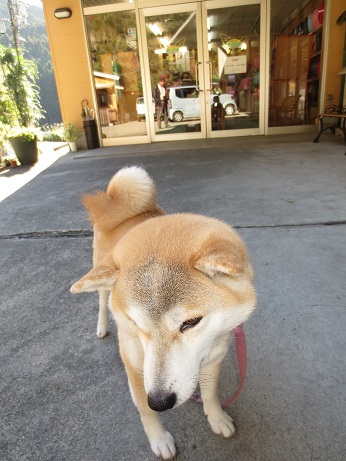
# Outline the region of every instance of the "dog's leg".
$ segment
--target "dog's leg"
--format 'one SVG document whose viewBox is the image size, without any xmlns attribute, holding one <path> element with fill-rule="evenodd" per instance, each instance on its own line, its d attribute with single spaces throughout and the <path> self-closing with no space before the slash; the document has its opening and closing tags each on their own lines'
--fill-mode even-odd
<svg viewBox="0 0 346 461">
<path fill-rule="evenodd" d="M 224 437 L 232 437 L 235 433 L 235 429 L 232 418 L 222 409 L 217 393 L 218 381 L 222 362 L 214 363 L 213 362 L 202 368 L 200 375 L 200 387 L 203 404 L 204 412 L 207 417 L 213 432 L 221 435 Z"/>
<path fill-rule="evenodd" d="M 100 289 L 98 290 L 99 294 L 99 310 L 97 328 L 97 335 L 100 339 L 104 338 L 107 334 L 109 330 L 109 319 L 108 306 L 109 290 L 104 289 Z"/>
<path fill-rule="evenodd" d="M 143 371 L 144 355 L 142 345 L 139 338 L 135 332 L 125 331 L 119 328 L 119 339 L 120 351 L 128 377 L 129 385 L 133 400 L 140 414 L 142 423 L 146 434 L 149 440 L 152 449 L 156 456 L 164 460 L 175 460 L 176 449 L 174 440 L 170 433 L 165 429 L 158 416 L 157 412 L 150 409 L 147 402 L 147 395 L 144 388 Z"/>
</svg>

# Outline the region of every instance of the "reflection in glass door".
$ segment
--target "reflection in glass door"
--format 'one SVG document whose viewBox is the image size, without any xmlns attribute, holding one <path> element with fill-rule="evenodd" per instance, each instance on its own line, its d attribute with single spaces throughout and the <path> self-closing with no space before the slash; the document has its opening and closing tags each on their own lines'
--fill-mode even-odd
<svg viewBox="0 0 346 461">
<path fill-rule="evenodd" d="M 157 140 L 164 135 L 171 135 L 171 138 L 184 137 L 190 137 L 189 133 L 199 133 L 203 130 L 201 122 L 201 108 L 204 109 L 203 89 L 200 85 L 202 80 L 199 74 L 201 65 L 197 35 L 196 25 L 201 23 L 197 21 L 197 9 L 200 5 L 195 4 L 192 8 L 185 5 L 171 7 L 148 9 L 144 10 L 144 20 L 146 36 L 148 62 L 147 71 L 150 75 L 146 81 L 150 86 L 149 93 L 152 97 L 155 110 L 154 132 Z"/>
<path fill-rule="evenodd" d="M 147 131 L 146 124 L 141 122 L 147 117 L 147 110 L 144 104 L 142 83 L 135 10 L 112 12 L 101 14 L 86 16 L 86 26 L 89 43 L 99 119 L 102 132 L 103 144 L 111 143 L 111 139 L 131 138 L 134 143 L 134 137 L 146 136 Z"/>
<path fill-rule="evenodd" d="M 213 4 L 219 4 L 222 2 L 208 2 L 207 19 L 208 53 L 207 70 L 209 77 L 209 89 L 211 97 L 211 131 L 249 129 L 259 128 L 260 94 L 260 5 L 256 4 L 233 6 L 218 8 L 212 8 Z"/>
</svg>

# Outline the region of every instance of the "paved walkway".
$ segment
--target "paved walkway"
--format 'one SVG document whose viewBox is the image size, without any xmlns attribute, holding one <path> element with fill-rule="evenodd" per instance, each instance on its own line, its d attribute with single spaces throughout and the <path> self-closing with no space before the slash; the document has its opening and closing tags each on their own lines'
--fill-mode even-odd
<svg viewBox="0 0 346 461">
<path fill-rule="evenodd" d="M 156 180 L 160 204 L 170 212 L 196 212 L 218 217 L 236 226 L 247 244 L 255 271 L 258 296 L 257 310 L 245 326 L 248 346 L 248 377 L 241 397 L 228 411 L 234 417 L 238 431 L 234 440 L 224 440 L 211 433 L 200 406 L 191 402 L 161 416 L 178 445 L 178 459 L 182 461 L 327 461 L 343 461 L 346 457 L 346 372 L 345 361 L 346 339 L 346 169 L 345 144 L 341 138 L 326 134 L 314 145 L 311 136 L 291 136 L 258 137 L 100 149 L 64 155 L 0 203 L 1 300 L 0 344 L 1 352 L 0 460 L 5 461 L 149 461 L 154 459 L 129 393 L 125 374 L 117 349 L 116 331 L 113 323 L 110 336 L 101 341 L 96 338 L 97 298 L 95 294 L 70 295 L 68 287 L 91 267 L 91 228 L 80 202 L 81 194 L 105 187 L 113 173 L 125 165 L 142 164 Z M 224 398 L 235 390 L 237 378 L 231 350 L 223 375 L 220 394 Z M 0 174 L 0 190 L 7 183 Z"/>
<path fill-rule="evenodd" d="M 59 158 L 69 152 L 68 144 L 64 143 L 39 142 L 38 145 L 39 150 L 38 163 L 31 165 L 25 165 L 15 168 L 3 168 L 0 172 L 0 202 L 18 190 L 55 162 Z"/>
</svg>

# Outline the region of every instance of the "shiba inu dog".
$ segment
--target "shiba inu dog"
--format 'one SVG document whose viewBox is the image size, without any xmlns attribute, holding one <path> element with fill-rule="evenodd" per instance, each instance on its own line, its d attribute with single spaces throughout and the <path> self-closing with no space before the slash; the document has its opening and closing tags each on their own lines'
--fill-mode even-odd
<svg viewBox="0 0 346 461">
<path fill-rule="evenodd" d="M 117 324 L 121 356 L 127 373 L 132 398 L 140 413 L 142 422 L 153 452 L 162 459 L 174 459 L 176 454 L 175 443 L 170 433 L 165 430 L 157 413 L 182 405 L 191 396 L 201 379 L 208 375 L 208 386 L 200 385 L 204 411 L 214 432 L 225 437 L 231 437 L 235 431 L 232 419 L 222 408 L 217 396 L 217 383 L 222 361 L 232 338 L 232 330 L 247 319 L 255 307 L 256 296 L 253 284 L 253 274 L 242 239 L 230 226 L 216 219 L 192 214 L 180 214 L 166 215 L 156 202 L 156 191 L 152 180 L 143 168 L 129 167 L 121 170 L 111 179 L 107 191 L 85 196 L 83 202 L 94 225 L 94 268 L 71 287 L 72 293 L 98 290 L 100 303 L 97 334 L 100 339 L 108 333 L 108 306 Z"/>
</svg>

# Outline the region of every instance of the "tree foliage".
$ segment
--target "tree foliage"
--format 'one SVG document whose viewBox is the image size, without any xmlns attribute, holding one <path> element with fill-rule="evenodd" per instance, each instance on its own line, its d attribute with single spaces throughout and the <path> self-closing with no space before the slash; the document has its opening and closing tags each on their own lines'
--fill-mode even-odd
<svg viewBox="0 0 346 461">
<path fill-rule="evenodd" d="M 10 111 L 9 118 L 12 122 L 15 118 L 18 125 L 25 127 L 38 124 L 38 120 L 42 117 L 42 109 L 39 98 L 39 89 L 36 84 L 38 76 L 37 67 L 34 61 L 25 59 L 22 55 L 16 53 L 14 49 L 0 45 L 0 61 L 3 85 L 6 87 L 7 91 L 3 96 L 6 109 Z"/>
<path fill-rule="evenodd" d="M 43 116 L 39 122 L 41 126 L 48 124 L 58 123 L 62 120 L 53 68 L 47 34 L 42 8 L 30 5 L 27 9 L 28 15 L 27 24 L 22 24 L 19 29 L 21 51 L 24 57 L 29 61 L 34 60 L 37 67 L 37 75 L 36 84 L 38 88 L 41 103 L 43 111 Z M 14 48 L 13 35 L 9 21 L 6 22 L 6 33 L 0 37 L 0 43 L 7 47 Z M 0 0 L 0 18 L 9 19 L 7 0 Z M 4 85 L 0 83 L 0 110 L 3 112 L 2 90 Z M 0 120 L 2 120 L 2 115 L 0 115 Z"/>
</svg>

